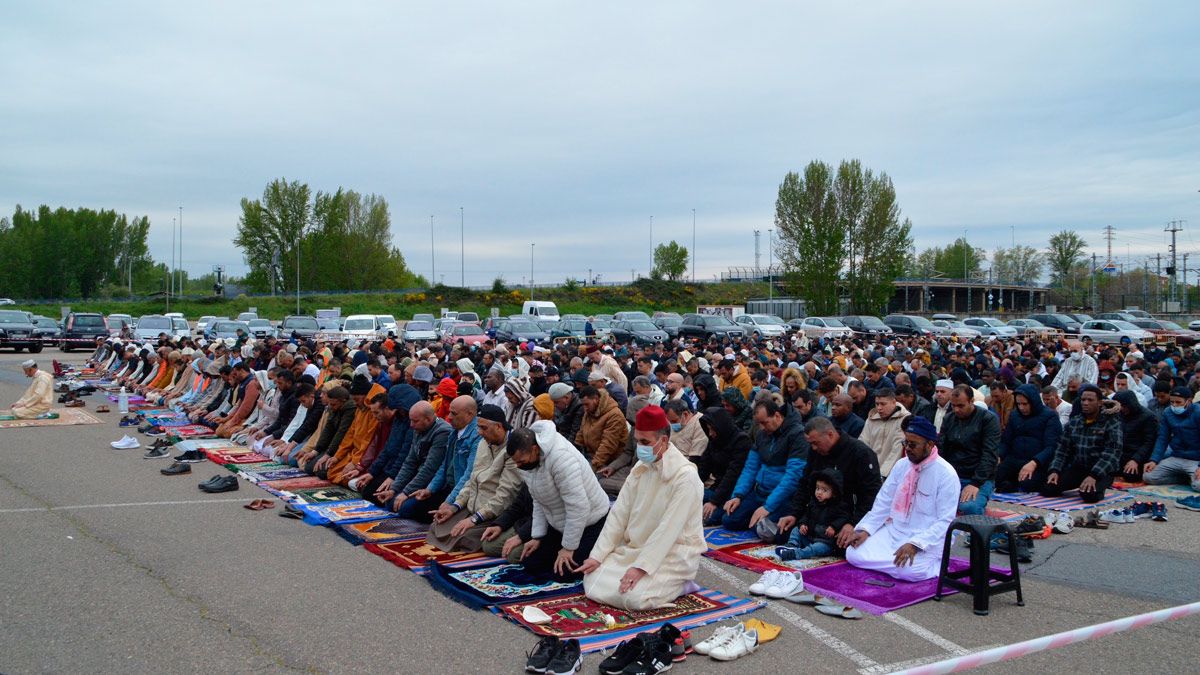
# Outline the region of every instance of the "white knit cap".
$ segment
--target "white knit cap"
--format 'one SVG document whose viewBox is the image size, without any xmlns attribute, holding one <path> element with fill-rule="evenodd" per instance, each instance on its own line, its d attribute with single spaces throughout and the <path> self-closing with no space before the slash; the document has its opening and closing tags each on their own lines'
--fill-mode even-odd
<svg viewBox="0 0 1200 675">
<path fill-rule="evenodd" d="M 953 381 L 949 379 L 938 379 L 935 385 L 935 389 L 936 388 L 954 389 L 954 385 Z"/>
</svg>

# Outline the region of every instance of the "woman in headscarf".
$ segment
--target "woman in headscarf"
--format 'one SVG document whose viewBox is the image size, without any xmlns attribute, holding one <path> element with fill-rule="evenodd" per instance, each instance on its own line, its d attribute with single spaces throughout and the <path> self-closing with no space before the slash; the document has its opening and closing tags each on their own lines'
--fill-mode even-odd
<svg viewBox="0 0 1200 675">
<path fill-rule="evenodd" d="M 434 407 L 436 415 L 440 418 L 448 421 L 451 403 L 458 394 L 458 388 L 456 383 L 450 378 L 444 378 L 439 383 L 436 389 L 436 393 L 431 402 Z"/>
<path fill-rule="evenodd" d="M 503 386 L 505 394 L 511 405 L 511 412 L 509 418 L 509 426 L 513 429 L 527 428 L 540 419 L 533 403 L 533 399 L 530 395 L 523 380 L 511 378 L 506 380 Z"/>
<path fill-rule="evenodd" d="M 750 433 L 753 423 L 753 411 L 739 389 L 731 386 L 725 388 L 721 398 L 723 406 L 733 419 L 735 426 L 743 432 Z"/>
<path fill-rule="evenodd" d="M 694 377 L 693 382 L 693 389 L 699 401 L 698 409 L 721 405 L 721 400 L 720 393 L 717 387 L 716 382 L 712 375 L 706 374 L 702 374 Z"/>
<path fill-rule="evenodd" d="M 1138 381 L 1127 372 L 1118 372 L 1114 379 L 1114 393 L 1113 398 L 1115 399 L 1116 395 L 1124 391 L 1130 391 L 1135 395 L 1139 404 L 1145 406 L 1152 395 L 1152 391 L 1142 383 Z"/>
</svg>

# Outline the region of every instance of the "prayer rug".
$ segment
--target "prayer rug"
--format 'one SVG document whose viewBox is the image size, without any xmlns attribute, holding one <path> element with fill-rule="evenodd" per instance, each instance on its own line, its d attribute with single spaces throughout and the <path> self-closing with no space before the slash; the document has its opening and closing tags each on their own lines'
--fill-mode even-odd
<svg viewBox="0 0 1200 675">
<path fill-rule="evenodd" d="M 238 448 L 239 446 L 227 439 L 222 439 L 213 438 L 209 439 L 189 439 L 181 441 L 177 444 L 181 449 L 190 450 L 221 449 L 226 448 Z"/>
<path fill-rule="evenodd" d="M 1131 495 L 1121 491 L 1110 489 L 1103 500 L 1093 504 L 1084 503 L 1079 497 L 1077 490 L 1066 491 L 1061 497 L 1044 497 L 1037 493 L 995 493 L 991 499 L 998 502 L 1018 504 L 1034 508 L 1066 512 L 1101 508 L 1132 499 Z"/>
<path fill-rule="evenodd" d="M 271 461 L 271 458 L 248 450 L 236 451 L 233 449 L 205 449 L 204 452 L 209 460 L 221 465 L 234 464 L 262 463 Z"/>
<path fill-rule="evenodd" d="M 179 427 L 173 427 L 170 431 L 171 435 L 186 439 L 191 438 L 215 438 L 215 430 L 206 426 L 197 424 L 191 424 Z"/>
<path fill-rule="evenodd" d="M 379 544 L 403 541 L 419 540 L 424 541 L 429 528 L 427 524 L 403 518 L 391 518 L 377 521 L 348 524 L 340 524 L 336 526 L 336 530 L 340 536 L 355 545 L 371 543 Z"/>
<path fill-rule="evenodd" d="M 895 579 L 883 572 L 857 568 L 844 561 L 838 564 L 818 568 L 804 573 L 803 578 L 805 590 L 851 607 L 876 615 L 880 615 L 919 603 L 934 597 L 937 589 L 937 578 L 916 582 L 908 582 Z M 954 572 L 966 569 L 969 565 L 968 560 L 951 557 L 948 570 Z M 892 584 L 889 588 L 866 582 L 869 580 Z M 943 587 L 943 597 L 957 592 L 948 587 Z M 992 566 L 991 570 L 1007 573 L 1008 567 Z"/>
<path fill-rule="evenodd" d="M 363 522 L 395 517 L 393 512 L 380 508 L 365 500 L 357 499 L 348 501 L 313 504 L 292 504 L 304 512 L 304 520 L 311 525 L 328 525 L 333 524 Z"/>
<path fill-rule="evenodd" d="M 790 571 L 811 569 L 840 562 L 843 558 L 832 556 L 783 562 L 774 553 L 775 546 L 757 541 L 708 550 L 702 554 L 706 557 L 750 571 L 760 573 L 770 570 L 785 570 Z"/>
<path fill-rule="evenodd" d="M 243 470 L 239 471 L 240 475 L 247 480 L 257 483 L 300 478 L 308 476 L 302 469 L 291 467 L 286 467 L 282 468 L 267 468 L 251 470 Z M 240 465 L 231 465 L 226 466 L 236 467 Z"/>
<path fill-rule="evenodd" d="M 127 401 L 129 405 L 142 404 L 146 404 L 146 399 L 139 395 L 127 395 Z M 110 402 L 119 402 L 119 394 L 111 394 L 107 397 Z"/>
<path fill-rule="evenodd" d="M 179 427 L 189 425 L 191 420 L 184 414 L 167 413 L 165 414 L 149 414 L 145 416 L 147 422 L 163 428 Z"/>
<path fill-rule="evenodd" d="M 727 530 L 719 526 L 709 527 L 704 530 L 705 539 L 710 549 L 715 549 L 740 544 L 759 541 L 759 538 L 753 530 L 737 531 L 733 531 Z"/>
<path fill-rule="evenodd" d="M 296 498 L 307 504 L 361 500 L 361 495 L 357 492 L 345 487 L 334 485 L 335 486 L 302 489 L 289 491 Z"/>
<path fill-rule="evenodd" d="M 1125 487 L 1119 488 L 1129 493 L 1141 496 L 1150 497 L 1162 500 L 1175 500 L 1182 497 L 1194 496 L 1198 493 L 1186 485 L 1181 484 L 1165 485 L 1149 485 L 1142 483 L 1127 483 Z"/>
<path fill-rule="evenodd" d="M 626 611 L 592 601 L 582 593 L 530 602 L 518 602 L 491 607 L 493 611 L 538 635 L 579 639 L 582 652 L 593 652 L 612 647 L 642 632 L 655 630 L 668 621 L 683 631 L 754 611 L 766 605 L 765 601 L 735 598 L 710 589 L 702 589 L 694 593 L 682 596 L 668 607 L 642 611 Z M 522 612 L 526 606 L 535 606 L 551 617 L 550 623 L 538 625 L 529 624 L 522 618 Z M 616 621 L 609 626 L 605 621 L 606 613 Z"/>
<path fill-rule="evenodd" d="M 101 420 L 81 408 L 64 408 L 51 411 L 59 416 L 54 419 L 6 419 L 0 420 L 0 429 L 51 426 L 59 426 L 101 424 Z"/>
<path fill-rule="evenodd" d="M 309 476 L 305 476 L 296 478 L 279 480 L 265 481 L 258 484 L 261 487 L 288 492 L 301 489 L 331 487 L 334 484 L 327 480 L 314 476 Z M 282 469 L 288 465 L 277 465 Z"/>
<path fill-rule="evenodd" d="M 520 564 L 506 564 L 482 566 L 456 571 L 434 562 L 430 565 L 427 577 L 433 587 L 452 599 L 475 609 L 483 609 L 488 606 L 520 601 L 526 603 L 536 600 L 581 592 L 582 581 L 564 583 L 553 580 L 549 574 L 531 574 Z"/>
<path fill-rule="evenodd" d="M 363 545 L 364 549 L 376 554 L 398 566 L 422 575 L 428 573 L 428 565 L 433 562 L 452 567 L 463 563 L 482 564 L 487 561 L 504 562 L 500 559 L 486 558 L 482 552 L 468 553 L 449 553 L 442 551 L 435 546 L 427 543 L 425 537 L 408 540 L 381 544 L 368 543 Z"/>
</svg>

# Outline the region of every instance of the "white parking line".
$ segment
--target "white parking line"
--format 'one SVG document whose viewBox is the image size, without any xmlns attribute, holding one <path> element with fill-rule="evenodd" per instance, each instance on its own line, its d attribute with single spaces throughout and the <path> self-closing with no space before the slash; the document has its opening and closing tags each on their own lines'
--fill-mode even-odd
<svg viewBox="0 0 1200 675">
<path fill-rule="evenodd" d="M 784 620 L 807 633 L 821 643 L 858 665 L 860 669 L 871 669 L 878 668 L 880 664 L 814 624 L 802 618 L 789 608 L 777 602 L 768 602 L 767 609 L 778 615 Z M 719 564 L 703 558 L 700 563 L 704 568 L 741 590 L 747 585 L 738 577 L 725 569 Z M 939 660 L 946 657 L 940 656 L 933 660 Z"/>
<path fill-rule="evenodd" d="M 44 512 L 66 510 L 74 510 L 104 508 L 178 505 L 209 504 L 239 502 L 246 501 L 246 498 L 229 498 L 225 499 L 214 499 L 169 501 L 101 504 L 56 506 L 46 507 L 35 507 L 0 509 L 0 514 Z"/>
<path fill-rule="evenodd" d="M 958 656 L 968 654 L 968 650 L 909 619 L 892 612 L 884 613 L 883 618 L 942 648 L 952 654 Z"/>
</svg>

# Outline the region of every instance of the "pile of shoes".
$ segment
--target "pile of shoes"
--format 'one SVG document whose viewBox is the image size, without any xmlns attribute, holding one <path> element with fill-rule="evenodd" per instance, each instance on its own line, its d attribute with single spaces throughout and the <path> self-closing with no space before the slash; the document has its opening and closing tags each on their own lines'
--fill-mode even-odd
<svg viewBox="0 0 1200 675">
<path fill-rule="evenodd" d="M 647 675 L 664 671 L 670 669 L 675 662 L 683 661 L 692 650 L 689 632 L 681 631 L 671 623 L 665 623 L 655 631 L 642 633 L 629 640 L 622 642 L 599 665 L 600 672 L 609 675 Z"/>
<path fill-rule="evenodd" d="M 744 622 L 720 627 L 708 638 L 695 646 L 695 653 L 708 656 L 717 661 L 731 661 L 754 652 L 758 646 L 774 640 L 780 633 L 780 626 L 765 623 L 757 619 L 751 619 Z"/>
<path fill-rule="evenodd" d="M 532 651 L 527 654 L 526 672 L 537 673 L 544 673 L 548 675 L 570 675 L 577 672 L 582 664 L 582 658 L 580 646 L 578 640 L 574 639 L 561 640 L 552 636 L 547 636 L 542 638 Z"/>
<path fill-rule="evenodd" d="M 1167 513 L 1165 504 L 1161 502 L 1151 502 L 1135 501 L 1132 506 L 1100 512 L 1098 516 L 1099 522 L 1110 524 L 1124 524 L 1133 523 L 1140 519 L 1151 519 L 1158 522 L 1168 522 Z"/>
<path fill-rule="evenodd" d="M 749 593 L 756 595 L 763 595 L 776 599 L 782 599 L 803 591 L 804 587 L 801 572 L 778 570 L 768 570 L 762 574 L 758 580 L 749 586 Z"/>
</svg>

